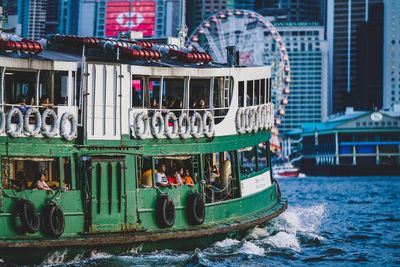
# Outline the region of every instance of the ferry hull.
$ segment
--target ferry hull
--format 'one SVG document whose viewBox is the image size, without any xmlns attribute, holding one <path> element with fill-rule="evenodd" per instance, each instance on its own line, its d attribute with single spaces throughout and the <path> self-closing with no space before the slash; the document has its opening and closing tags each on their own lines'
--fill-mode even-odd
<svg viewBox="0 0 400 267">
<path fill-rule="evenodd" d="M 287 199 L 280 199 L 271 206 L 265 209 L 246 216 L 222 223 L 213 225 L 192 227 L 187 229 L 168 230 L 149 232 L 145 231 L 141 232 L 133 232 L 106 234 L 99 234 L 83 235 L 77 238 L 68 238 L 56 240 L 18 240 L 0 241 L 0 251 L 1 259 L 9 263 L 41 263 L 45 260 L 53 256 L 55 258 L 62 256 L 63 260 L 72 259 L 78 255 L 85 255 L 93 251 L 117 254 L 124 254 L 143 251 L 150 251 L 160 249 L 178 249 L 185 250 L 205 247 L 217 241 L 223 240 L 228 237 L 233 238 L 243 238 L 252 228 L 266 223 L 272 219 L 278 216 L 287 209 Z"/>
</svg>

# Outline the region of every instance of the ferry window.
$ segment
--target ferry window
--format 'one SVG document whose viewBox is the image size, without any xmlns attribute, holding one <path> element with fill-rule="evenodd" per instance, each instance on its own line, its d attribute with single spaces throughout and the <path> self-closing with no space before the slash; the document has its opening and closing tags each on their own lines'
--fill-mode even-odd
<svg viewBox="0 0 400 267">
<path fill-rule="evenodd" d="M 257 171 L 256 151 L 255 146 L 251 146 L 253 147 L 249 147 L 239 150 L 239 154 L 240 171 L 241 175 L 247 175 Z"/>
<path fill-rule="evenodd" d="M 253 81 L 247 81 L 247 87 L 246 104 L 248 106 L 252 106 L 253 104 L 254 98 L 254 94 Z"/>
<path fill-rule="evenodd" d="M 142 108 L 144 107 L 144 103 L 143 84 L 143 79 L 141 78 L 136 77 L 132 77 L 132 107 Z"/>
<path fill-rule="evenodd" d="M 259 170 L 265 169 L 268 167 L 267 152 L 267 148 L 266 143 L 260 143 L 257 148 L 258 167 Z"/>
<path fill-rule="evenodd" d="M 213 105 L 215 109 L 214 114 L 215 122 L 218 123 L 224 119 L 229 109 L 230 104 L 232 95 L 233 87 L 233 81 L 232 77 L 215 77 L 214 80 L 213 104 Z"/>
<path fill-rule="evenodd" d="M 192 109 L 205 109 L 209 108 L 210 83 L 210 79 L 193 79 L 193 77 L 190 81 L 190 87 L 189 108 Z"/>
<path fill-rule="evenodd" d="M 163 107 L 169 109 L 182 109 L 183 105 L 184 93 L 184 87 L 185 89 L 184 83 L 185 79 L 164 79 L 163 82 L 163 90 L 162 94 L 163 98 Z"/>
<path fill-rule="evenodd" d="M 160 91 L 161 79 L 159 78 L 151 78 L 150 80 L 149 78 L 149 82 L 148 89 L 149 87 L 150 104 L 150 108 L 156 109 L 160 109 L 161 108 L 160 103 Z"/>
<path fill-rule="evenodd" d="M 262 79 L 261 82 L 261 95 L 260 104 L 263 104 L 267 102 L 266 97 L 266 79 Z"/>
<path fill-rule="evenodd" d="M 5 188 L 21 190 L 24 189 L 35 189 L 37 180 L 41 177 L 40 173 L 42 172 L 46 175 L 45 182 L 52 188 L 60 188 L 60 177 L 63 176 L 64 180 L 67 178 L 68 173 L 61 173 L 60 170 L 59 158 L 50 158 L 16 157 L 11 157 L 9 158 L 3 157 L 1 162 L 2 166 L 3 187 Z"/>
<path fill-rule="evenodd" d="M 260 99 L 260 82 L 259 80 L 255 80 L 254 83 L 254 92 L 255 92 L 253 101 L 253 105 L 257 105 L 261 104 Z"/>
<path fill-rule="evenodd" d="M 33 105 L 32 100 L 36 94 L 36 88 L 37 74 L 36 72 L 14 71 L 6 69 L 5 74 L 4 80 L 4 84 L 5 104 L 18 104 L 23 102 L 24 100 L 27 105 Z"/>
<path fill-rule="evenodd" d="M 244 83 L 243 81 L 239 81 L 238 85 L 239 93 L 239 107 L 244 107 Z"/>
<path fill-rule="evenodd" d="M 269 78 L 267 84 L 267 96 L 268 102 L 271 102 L 271 96 L 272 84 L 272 80 L 273 79 Z"/>
<path fill-rule="evenodd" d="M 38 101 L 35 101 L 35 105 L 47 105 L 51 104 L 58 105 L 68 105 L 68 85 L 67 87 L 68 79 L 68 71 L 58 71 L 54 72 L 48 71 L 41 71 L 39 77 L 39 86 L 38 90 L 39 90 L 38 94 L 39 98 Z M 52 81 L 54 81 L 54 87 L 51 85 Z"/>
<path fill-rule="evenodd" d="M 67 87 L 68 79 L 68 72 L 66 71 L 56 71 L 54 75 L 54 98 L 53 103 L 56 105 L 67 105 L 68 103 L 68 91 Z M 41 96 L 42 98 L 42 94 L 38 94 Z"/>
<path fill-rule="evenodd" d="M 179 180 L 176 176 L 176 172 L 178 172 L 181 179 L 184 184 L 185 180 L 184 177 L 190 177 L 194 184 L 197 180 L 199 175 L 198 162 L 198 156 L 192 155 L 194 156 L 188 155 L 181 155 L 183 156 L 160 157 L 155 157 L 155 173 L 157 173 L 157 169 L 165 163 L 166 169 L 165 173 L 169 181 L 178 185 L 178 179 Z M 154 176 L 154 181 L 156 178 Z"/>
<path fill-rule="evenodd" d="M 137 176 L 140 177 L 138 184 L 141 187 L 153 187 L 153 177 L 152 172 L 153 174 L 152 163 L 152 158 L 150 157 L 139 157 L 138 160 L 138 168 L 140 173 L 141 174 Z"/>
</svg>

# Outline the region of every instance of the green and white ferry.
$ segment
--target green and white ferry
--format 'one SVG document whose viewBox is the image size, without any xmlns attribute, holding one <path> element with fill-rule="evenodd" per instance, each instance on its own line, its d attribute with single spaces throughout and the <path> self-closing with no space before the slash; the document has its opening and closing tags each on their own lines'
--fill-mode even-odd
<svg viewBox="0 0 400 267">
<path fill-rule="evenodd" d="M 255 227 L 277 216 L 287 208 L 287 200 L 281 198 L 279 186 L 272 176 L 268 142 L 274 122 L 269 66 L 239 66 L 234 48 L 229 49 L 227 64 L 214 64 L 210 55 L 171 44 L 129 39 L 102 39 L 72 36 L 52 35 L 38 43 L 2 33 L 0 41 L 0 174 L 0 259 L 12 262 L 40 262 L 51 252 L 67 249 L 68 254 L 91 250 L 123 252 L 139 247 L 143 250 L 170 248 L 184 249 L 201 247 L 227 237 L 242 236 Z M 176 173 L 192 177 L 193 184 L 178 184 Z M 164 175 L 171 179 L 161 182 L 156 179 Z"/>
</svg>

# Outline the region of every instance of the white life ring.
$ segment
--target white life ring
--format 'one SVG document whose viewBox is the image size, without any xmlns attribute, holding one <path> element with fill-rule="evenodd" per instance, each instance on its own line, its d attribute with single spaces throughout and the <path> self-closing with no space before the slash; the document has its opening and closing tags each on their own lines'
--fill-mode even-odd
<svg viewBox="0 0 400 267">
<path fill-rule="evenodd" d="M 165 115 L 164 120 L 164 128 L 165 134 L 169 139 L 173 139 L 177 138 L 178 134 L 178 120 L 176 116 L 173 112 L 169 112 Z M 169 124 L 172 119 L 172 129 L 169 125 Z"/>
<path fill-rule="evenodd" d="M 245 109 L 243 108 L 239 108 L 237 111 L 235 121 L 236 125 L 236 129 L 239 134 L 244 134 L 246 130 L 246 120 Z"/>
<path fill-rule="evenodd" d="M 35 136 L 40 133 L 42 123 L 41 116 L 41 115 L 38 109 L 34 108 L 29 108 L 26 112 L 24 116 L 24 129 L 26 133 L 30 136 Z M 30 117 L 32 115 L 34 115 L 36 121 L 36 125 L 32 129 L 29 123 Z"/>
<path fill-rule="evenodd" d="M 154 113 L 151 119 L 151 131 L 154 137 L 158 139 L 162 138 L 164 133 L 164 121 L 162 116 L 160 112 L 158 111 Z"/>
<path fill-rule="evenodd" d="M 267 104 L 265 107 L 265 127 L 267 130 L 270 129 L 270 106 Z"/>
<path fill-rule="evenodd" d="M 262 109 L 263 125 L 263 129 L 266 130 L 268 129 L 268 119 L 267 115 L 268 111 L 267 113 L 268 107 L 266 103 L 265 106 L 264 104 Z"/>
<path fill-rule="evenodd" d="M 215 125 L 214 118 L 211 112 L 210 111 L 206 111 L 203 116 L 203 126 L 204 132 L 203 132 L 206 137 L 211 138 L 214 136 L 215 132 Z M 206 123 L 209 121 L 209 124 Z"/>
<path fill-rule="evenodd" d="M 197 112 L 196 112 L 192 115 L 191 120 L 191 133 L 193 137 L 197 139 L 201 137 L 203 133 L 203 123 L 202 116 Z"/>
<path fill-rule="evenodd" d="M 182 139 L 188 139 L 191 133 L 191 122 L 189 116 L 187 115 L 188 114 L 184 112 L 180 115 L 178 123 L 179 131 L 178 133 L 179 135 Z M 184 124 L 185 121 L 185 126 Z"/>
<path fill-rule="evenodd" d="M 58 132 L 59 126 L 58 121 L 58 117 L 56 113 L 53 109 L 49 109 L 48 107 L 42 114 L 42 120 L 41 118 L 42 124 L 41 126 L 42 130 L 41 134 L 49 138 L 52 138 L 56 136 Z M 53 123 L 51 126 L 47 124 L 46 119 L 51 116 Z"/>
<path fill-rule="evenodd" d="M 131 135 L 133 138 L 137 138 L 137 137 L 135 133 L 135 125 L 136 117 L 137 117 L 139 113 L 135 113 L 131 107 L 129 110 L 129 117 L 130 129 Z"/>
<path fill-rule="evenodd" d="M 257 109 L 258 124 L 258 128 L 261 132 L 264 128 L 264 123 L 265 117 L 263 115 L 264 105 L 260 105 Z"/>
<path fill-rule="evenodd" d="M 143 112 L 136 116 L 135 123 L 135 135 L 139 138 L 143 140 L 144 139 L 146 139 L 149 134 L 150 129 L 149 131 L 150 126 L 149 119 L 147 113 Z"/>
<path fill-rule="evenodd" d="M 269 104 L 268 111 L 269 111 L 267 116 L 268 118 L 269 123 L 269 127 L 267 128 L 272 128 L 272 127 L 274 124 L 274 108 L 272 104 L 270 106 Z"/>
<path fill-rule="evenodd" d="M 60 134 L 65 140 L 70 141 L 71 141 L 76 138 L 77 132 L 77 121 L 75 117 L 72 113 L 68 112 L 65 112 L 62 116 L 60 122 Z M 71 125 L 69 132 L 67 130 L 67 122 L 70 121 Z"/>
<path fill-rule="evenodd" d="M 244 111 L 246 120 L 245 126 L 246 124 L 245 128 L 245 131 L 249 133 L 253 130 L 253 122 L 252 117 L 251 110 L 250 108 L 246 108 L 245 113 Z"/>
<path fill-rule="evenodd" d="M 251 116 L 253 123 L 253 127 L 252 131 L 255 133 L 258 132 L 259 124 L 258 124 L 259 122 L 257 113 L 257 109 L 253 108 L 252 110 L 251 108 Z"/>
<path fill-rule="evenodd" d="M 3 109 L 0 109 L 0 134 L 4 133 L 5 128 L 6 120 L 5 114 Z"/>
<path fill-rule="evenodd" d="M 11 136 L 11 137 L 15 137 L 19 136 L 22 132 L 23 126 L 23 115 L 21 111 L 16 107 L 14 107 L 7 113 L 6 120 L 6 130 L 7 134 Z M 17 116 L 17 118 L 16 126 L 15 129 L 12 125 L 12 119 L 15 116 Z"/>
</svg>

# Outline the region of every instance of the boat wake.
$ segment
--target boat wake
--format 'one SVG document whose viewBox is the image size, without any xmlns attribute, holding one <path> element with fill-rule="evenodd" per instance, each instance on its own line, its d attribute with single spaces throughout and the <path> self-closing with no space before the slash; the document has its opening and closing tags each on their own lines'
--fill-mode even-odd
<svg viewBox="0 0 400 267">
<path fill-rule="evenodd" d="M 146 266 L 157 265 L 162 261 L 164 265 L 177 266 L 198 264 L 206 266 L 211 266 L 218 263 L 224 262 L 228 265 L 235 263 L 238 259 L 242 260 L 248 258 L 266 257 L 276 255 L 280 255 L 286 258 L 292 257 L 298 253 L 302 253 L 302 248 L 306 246 L 315 246 L 320 244 L 325 240 L 319 233 L 319 228 L 323 220 L 327 215 L 327 211 L 325 203 L 319 205 L 304 207 L 291 207 L 285 212 L 265 225 L 252 229 L 244 239 L 240 240 L 228 238 L 222 241 L 217 242 L 208 248 L 185 252 L 173 250 L 168 250 L 154 251 L 150 253 L 142 253 L 140 248 L 134 248 L 123 255 L 118 256 L 100 252 L 93 251 L 88 255 L 79 255 L 71 261 L 64 260 L 67 251 L 56 252 L 48 256 L 42 265 L 49 266 L 60 266 L 95 265 L 100 264 L 113 265 L 113 262 L 123 263 L 123 265 L 139 265 Z"/>
</svg>

